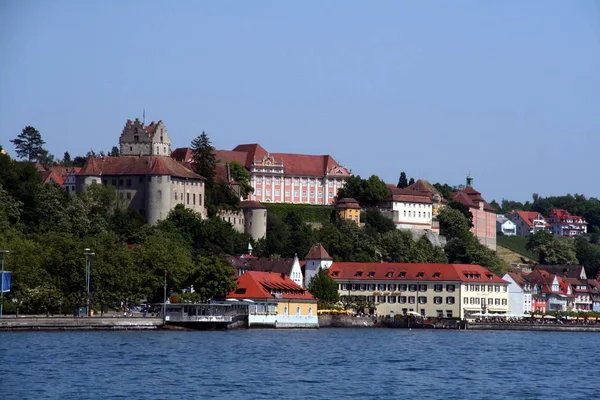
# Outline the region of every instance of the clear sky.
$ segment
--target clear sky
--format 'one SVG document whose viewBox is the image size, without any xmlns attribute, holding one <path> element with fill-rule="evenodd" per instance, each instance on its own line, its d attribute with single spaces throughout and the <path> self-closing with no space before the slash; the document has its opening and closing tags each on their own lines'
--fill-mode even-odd
<svg viewBox="0 0 600 400">
<path fill-rule="evenodd" d="M 171 135 L 174 148 L 184 146 L 205 129 L 217 149 L 231 149 L 240 143 L 259 143 L 269 151 L 328 154 L 360 176 L 376 174 L 388 182 L 397 182 L 401 170 L 414 177 L 460 185 L 471 170 L 476 188 L 488 199 L 529 200 L 534 192 L 543 196 L 579 193 L 600 198 L 600 2 L 596 1 L 295 1 L 120 1 L 0 0 L 0 143 L 12 153 L 11 140 L 28 124 L 38 128 L 54 156 L 85 154 L 89 149 L 108 151 L 117 141 L 127 118 L 141 117 L 145 108 L 147 121 L 163 119 Z"/>
</svg>

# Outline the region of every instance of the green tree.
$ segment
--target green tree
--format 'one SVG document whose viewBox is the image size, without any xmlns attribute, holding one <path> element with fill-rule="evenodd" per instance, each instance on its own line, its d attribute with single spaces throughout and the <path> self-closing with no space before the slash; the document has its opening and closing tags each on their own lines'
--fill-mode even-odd
<svg viewBox="0 0 600 400">
<path fill-rule="evenodd" d="M 378 209 L 374 208 L 368 208 L 365 213 L 365 217 L 364 221 L 366 226 L 366 229 L 376 233 L 383 233 L 395 230 L 396 229 L 395 225 L 393 221 L 382 214 Z"/>
<path fill-rule="evenodd" d="M 469 207 L 463 204 L 453 200 L 448 203 L 448 207 L 459 211 L 464 215 L 467 220 L 470 229 L 474 226 L 473 223 L 473 215 L 470 210 Z"/>
<path fill-rule="evenodd" d="M 53 154 L 50 154 L 48 150 L 44 149 L 42 149 L 39 154 L 37 161 L 44 166 L 57 165 L 57 163 Z"/>
<path fill-rule="evenodd" d="M 414 184 L 415 182 L 414 178 L 411 177 L 408 184 L 409 184 L 409 186 Z"/>
<path fill-rule="evenodd" d="M 234 161 L 229 163 L 230 174 L 233 180 L 237 182 L 240 188 L 240 196 L 243 198 L 247 198 L 249 194 L 254 192 L 253 188 L 250 184 L 250 175 L 248 171 L 241 163 Z"/>
<path fill-rule="evenodd" d="M 407 187 L 409 185 L 408 182 L 406 174 L 403 170 L 400 174 L 399 180 L 397 185 L 397 189 L 398 188 L 402 189 Z"/>
<path fill-rule="evenodd" d="M 432 185 L 438 190 L 438 191 L 442 197 L 448 200 L 452 199 L 454 190 L 451 186 L 447 184 L 436 183 Z"/>
<path fill-rule="evenodd" d="M 327 269 L 320 269 L 317 274 L 315 274 L 309 282 L 308 289 L 311 294 L 319 299 L 319 308 L 327 308 L 332 306 L 339 301 L 338 285 L 329 275 Z"/>
<path fill-rule="evenodd" d="M 600 270 L 600 246 L 590 243 L 583 238 L 575 238 L 575 244 L 576 256 L 579 264 L 584 266 L 588 278 L 593 278 L 597 277 Z"/>
<path fill-rule="evenodd" d="M 119 156 L 119 148 L 117 146 L 113 146 L 111 150 L 108 154 L 110 156 L 114 157 Z"/>
<path fill-rule="evenodd" d="M 222 298 L 228 293 L 236 288 L 235 272 L 232 266 L 218 256 L 205 257 L 200 256 L 195 259 L 194 266 L 186 282 L 192 285 L 202 302 L 207 302 L 216 298 Z"/>
<path fill-rule="evenodd" d="M 69 152 L 67 151 L 65 151 L 63 157 L 62 164 L 66 167 L 71 167 L 73 164 L 73 160 L 72 160 Z"/>
<path fill-rule="evenodd" d="M 42 155 L 44 142 L 39 131 L 31 126 L 26 126 L 18 136 L 18 137 L 10 141 L 15 145 L 17 156 L 20 158 L 25 158 L 29 161 L 37 161 L 40 157 Z"/>
<path fill-rule="evenodd" d="M 554 243 L 554 238 L 553 234 L 547 231 L 539 231 L 529 235 L 526 244 L 526 249 L 537 253 L 540 264 L 548 264 L 547 260 L 552 251 L 552 246 Z"/>
<path fill-rule="evenodd" d="M 215 148 L 213 147 L 207 134 L 203 131 L 201 135 L 195 138 L 191 143 L 191 148 L 193 152 L 193 166 L 196 173 L 206 178 L 206 187 L 209 191 L 213 187 L 216 162 L 214 152 Z"/>
<path fill-rule="evenodd" d="M 438 217 L 440 229 L 440 234 L 449 239 L 462 237 L 470 229 L 468 221 L 465 215 L 460 211 L 456 209 L 448 207 L 445 207 L 440 210 Z"/>
<path fill-rule="evenodd" d="M 359 176 L 352 176 L 348 178 L 343 188 L 339 189 L 337 196 L 339 198 L 353 198 L 359 202 L 363 206 L 373 206 L 382 201 L 389 200 L 390 190 L 383 180 L 381 180 L 377 175 L 373 175 L 367 179 L 363 179 Z"/>
</svg>

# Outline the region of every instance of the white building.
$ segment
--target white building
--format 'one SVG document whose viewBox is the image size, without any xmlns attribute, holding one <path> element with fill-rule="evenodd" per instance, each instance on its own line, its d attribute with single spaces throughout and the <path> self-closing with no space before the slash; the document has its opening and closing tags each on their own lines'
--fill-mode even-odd
<svg viewBox="0 0 600 400">
<path fill-rule="evenodd" d="M 496 223 L 496 228 L 497 232 L 501 232 L 505 236 L 516 236 L 517 229 L 515 223 L 510 220 L 507 216 L 503 215 L 497 215 L 496 218 L 497 222 Z"/>
<path fill-rule="evenodd" d="M 549 230 L 550 226 L 545 219 L 540 213 L 531 211 L 513 211 L 508 214 L 508 218 L 516 225 L 516 232 L 517 236 L 527 236 L 532 233 L 543 230 Z"/>
<path fill-rule="evenodd" d="M 395 224 L 397 229 L 405 229 L 412 230 L 416 229 L 425 230 L 434 230 L 433 223 L 433 201 L 431 197 L 428 193 L 405 189 L 399 189 L 389 184 L 391 194 L 389 200 L 381 203 L 382 213 L 391 218 Z"/>
<path fill-rule="evenodd" d="M 327 252 L 323 246 L 319 243 L 312 246 L 305 258 L 304 286 L 304 289 L 308 287 L 312 277 L 316 275 L 320 269 L 329 269 L 333 262 L 332 258 Z"/>
<path fill-rule="evenodd" d="M 508 284 L 509 301 L 509 313 L 517 315 L 524 315 L 533 310 L 532 305 L 532 289 L 530 283 L 525 280 L 522 274 L 514 272 L 508 272 L 501 278 L 510 283 Z"/>
<path fill-rule="evenodd" d="M 562 237 L 574 237 L 584 235 L 587 233 L 587 223 L 581 216 L 571 215 L 567 210 L 559 209 L 554 209 L 549 212 L 548 221 L 551 231 L 555 236 Z"/>
</svg>

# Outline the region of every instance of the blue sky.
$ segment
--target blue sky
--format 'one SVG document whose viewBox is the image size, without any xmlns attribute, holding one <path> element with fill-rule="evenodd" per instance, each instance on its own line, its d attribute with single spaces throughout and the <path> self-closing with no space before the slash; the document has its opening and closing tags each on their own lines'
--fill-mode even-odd
<svg viewBox="0 0 600 400">
<path fill-rule="evenodd" d="M 441 1 L 437 2 L 393 1 L 131 1 L 0 1 L 0 144 L 12 152 L 10 141 L 28 124 L 37 127 L 52 154 L 82 155 L 91 149 L 108 151 L 115 144 L 127 118 L 146 116 L 146 121 L 164 119 L 175 147 L 185 146 L 204 129 L 217 149 L 231 149 L 239 143 L 259 143 L 269 151 L 329 154 L 361 176 L 376 174 L 389 182 L 397 182 L 400 171 L 417 178 L 460 185 L 471 170 L 475 186 L 487 200 L 506 198 L 527 201 L 535 191 L 543 196 L 579 193 L 600 198 L 600 168 L 597 161 L 600 148 L 600 3 L 593 1 Z"/>
</svg>

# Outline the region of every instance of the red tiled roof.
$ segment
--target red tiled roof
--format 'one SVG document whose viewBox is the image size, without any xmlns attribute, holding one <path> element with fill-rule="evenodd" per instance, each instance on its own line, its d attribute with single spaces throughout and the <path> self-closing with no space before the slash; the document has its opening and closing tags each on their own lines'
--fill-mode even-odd
<svg viewBox="0 0 600 400">
<path fill-rule="evenodd" d="M 319 243 L 313 245 L 307 254 L 305 258 L 305 260 L 333 260 L 332 258 L 327 252 L 323 246 Z"/>
<path fill-rule="evenodd" d="M 266 207 L 259 202 L 255 201 L 247 200 L 240 202 L 240 206 L 241 208 L 250 209 L 266 209 Z"/>
<path fill-rule="evenodd" d="M 337 209 L 361 209 L 360 205 L 357 200 L 356 200 L 352 198 L 342 198 L 336 202 L 335 207 Z"/>
<path fill-rule="evenodd" d="M 184 178 L 195 179 L 205 179 L 170 157 L 156 156 L 124 156 L 95 158 L 90 156 L 84 167 L 80 170 L 79 175 L 88 176 L 119 175 L 167 175 Z"/>
<path fill-rule="evenodd" d="M 235 152 L 241 152 L 246 153 L 246 160 L 243 164 L 248 168 L 253 164 L 255 160 L 261 159 L 268 155 L 268 153 L 263 147 L 258 144 L 242 144 L 237 146 L 232 150 Z"/>
<path fill-rule="evenodd" d="M 566 219 L 579 219 L 583 220 L 583 217 L 575 215 L 570 214 L 567 210 L 561 209 L 552 209 L 549 213 L 549 217 L 555 219 L 559 219 L 557 220 L 562 221 Z"/>
<path fill-rule="evenodd" d="M 191 148 L 185 147 L 183 148 L 178 148 L 171 152 L 171 158 L 175 159 L 177 161 L 182 162 L 186 162 L 191 163 L 193 159 L 193 152 Z"/>
<path fill-rule="evenodd" d="M 506 281 L 479 265 L 467 264 L 436 264 L 414 263 L 371 263 L 349 262 L 334 262 L 329 269 L 329 274 L 333 279 L 342 280 L 396 280 L 419 281 L 449 281 L 476 282 L 507 283 Z"/>
<path fill-rule="evenodd" d="M 276 292 L 280 295 L 280 299 L 312 300 L 316 301 L 316 298 L 303 288 L 291 280 L 290 277 L 283 273 L 277 273 L 253 271 L 249 271 L 240 276 L 237 280 L 237 288 L 228 294 L 226 298 L 249 299 L 276 299 L 275 294 L 271 294 L 271 291 Z"/>
<path fill-rule="evenodd" d="M 467 187 L 453 194 L 453 200 L 466 206 L 472 208 L 479 208 L 479 203 L 483 203 L 483 209 L 486 211 L 495 213 L 497 211 L 490 205 L 485 201 L 481 195 L 481 193 L 471 187 Z"/>
<path fill-rule="evenodd" d="M 269 154 L 276 159 L 275 160 L 283 162 L 285 173 L 287 175 L 312 176 L 324 176 L 330 173 L 331 169 L 337 167 L 342 167 L 329 155 L 314 155 L 298 154 L 276 153 Z M 348 176 L 351 174 L 344 169 L 343 176 Z"/>
<path fill-rule="evenodd" d="M 533 220 L 536 219 L 543 219 L 543 216 L 537 212 L 531 211 L 523 211 L 518 210 L 512 212 L 515 213 L 520 217 L 521 221 L 522 220 L 530 227 L 534 226 L 533 225 Z M 550 226 L 546 221 L 545 223 L 546 226 Z"/>
<path fill-rule="evenodd" d="M 524 286 L 528 283 L 525 277 L 525 274 L 521 272 L 517 272 L 509 271 L 507 274 L 512 278 L 519 287 L 524 288 Z"/>
<path fill-rule="evenodd" d="M 246 165 L 247 159 L 247 152 L 238 151 L 218 150 L 214 150 L 213 153 L 215 155 L 215 159 L 223 163 L 231 162 L 235 161 L 248 168 L 248 165 Z"/>
</svg>

